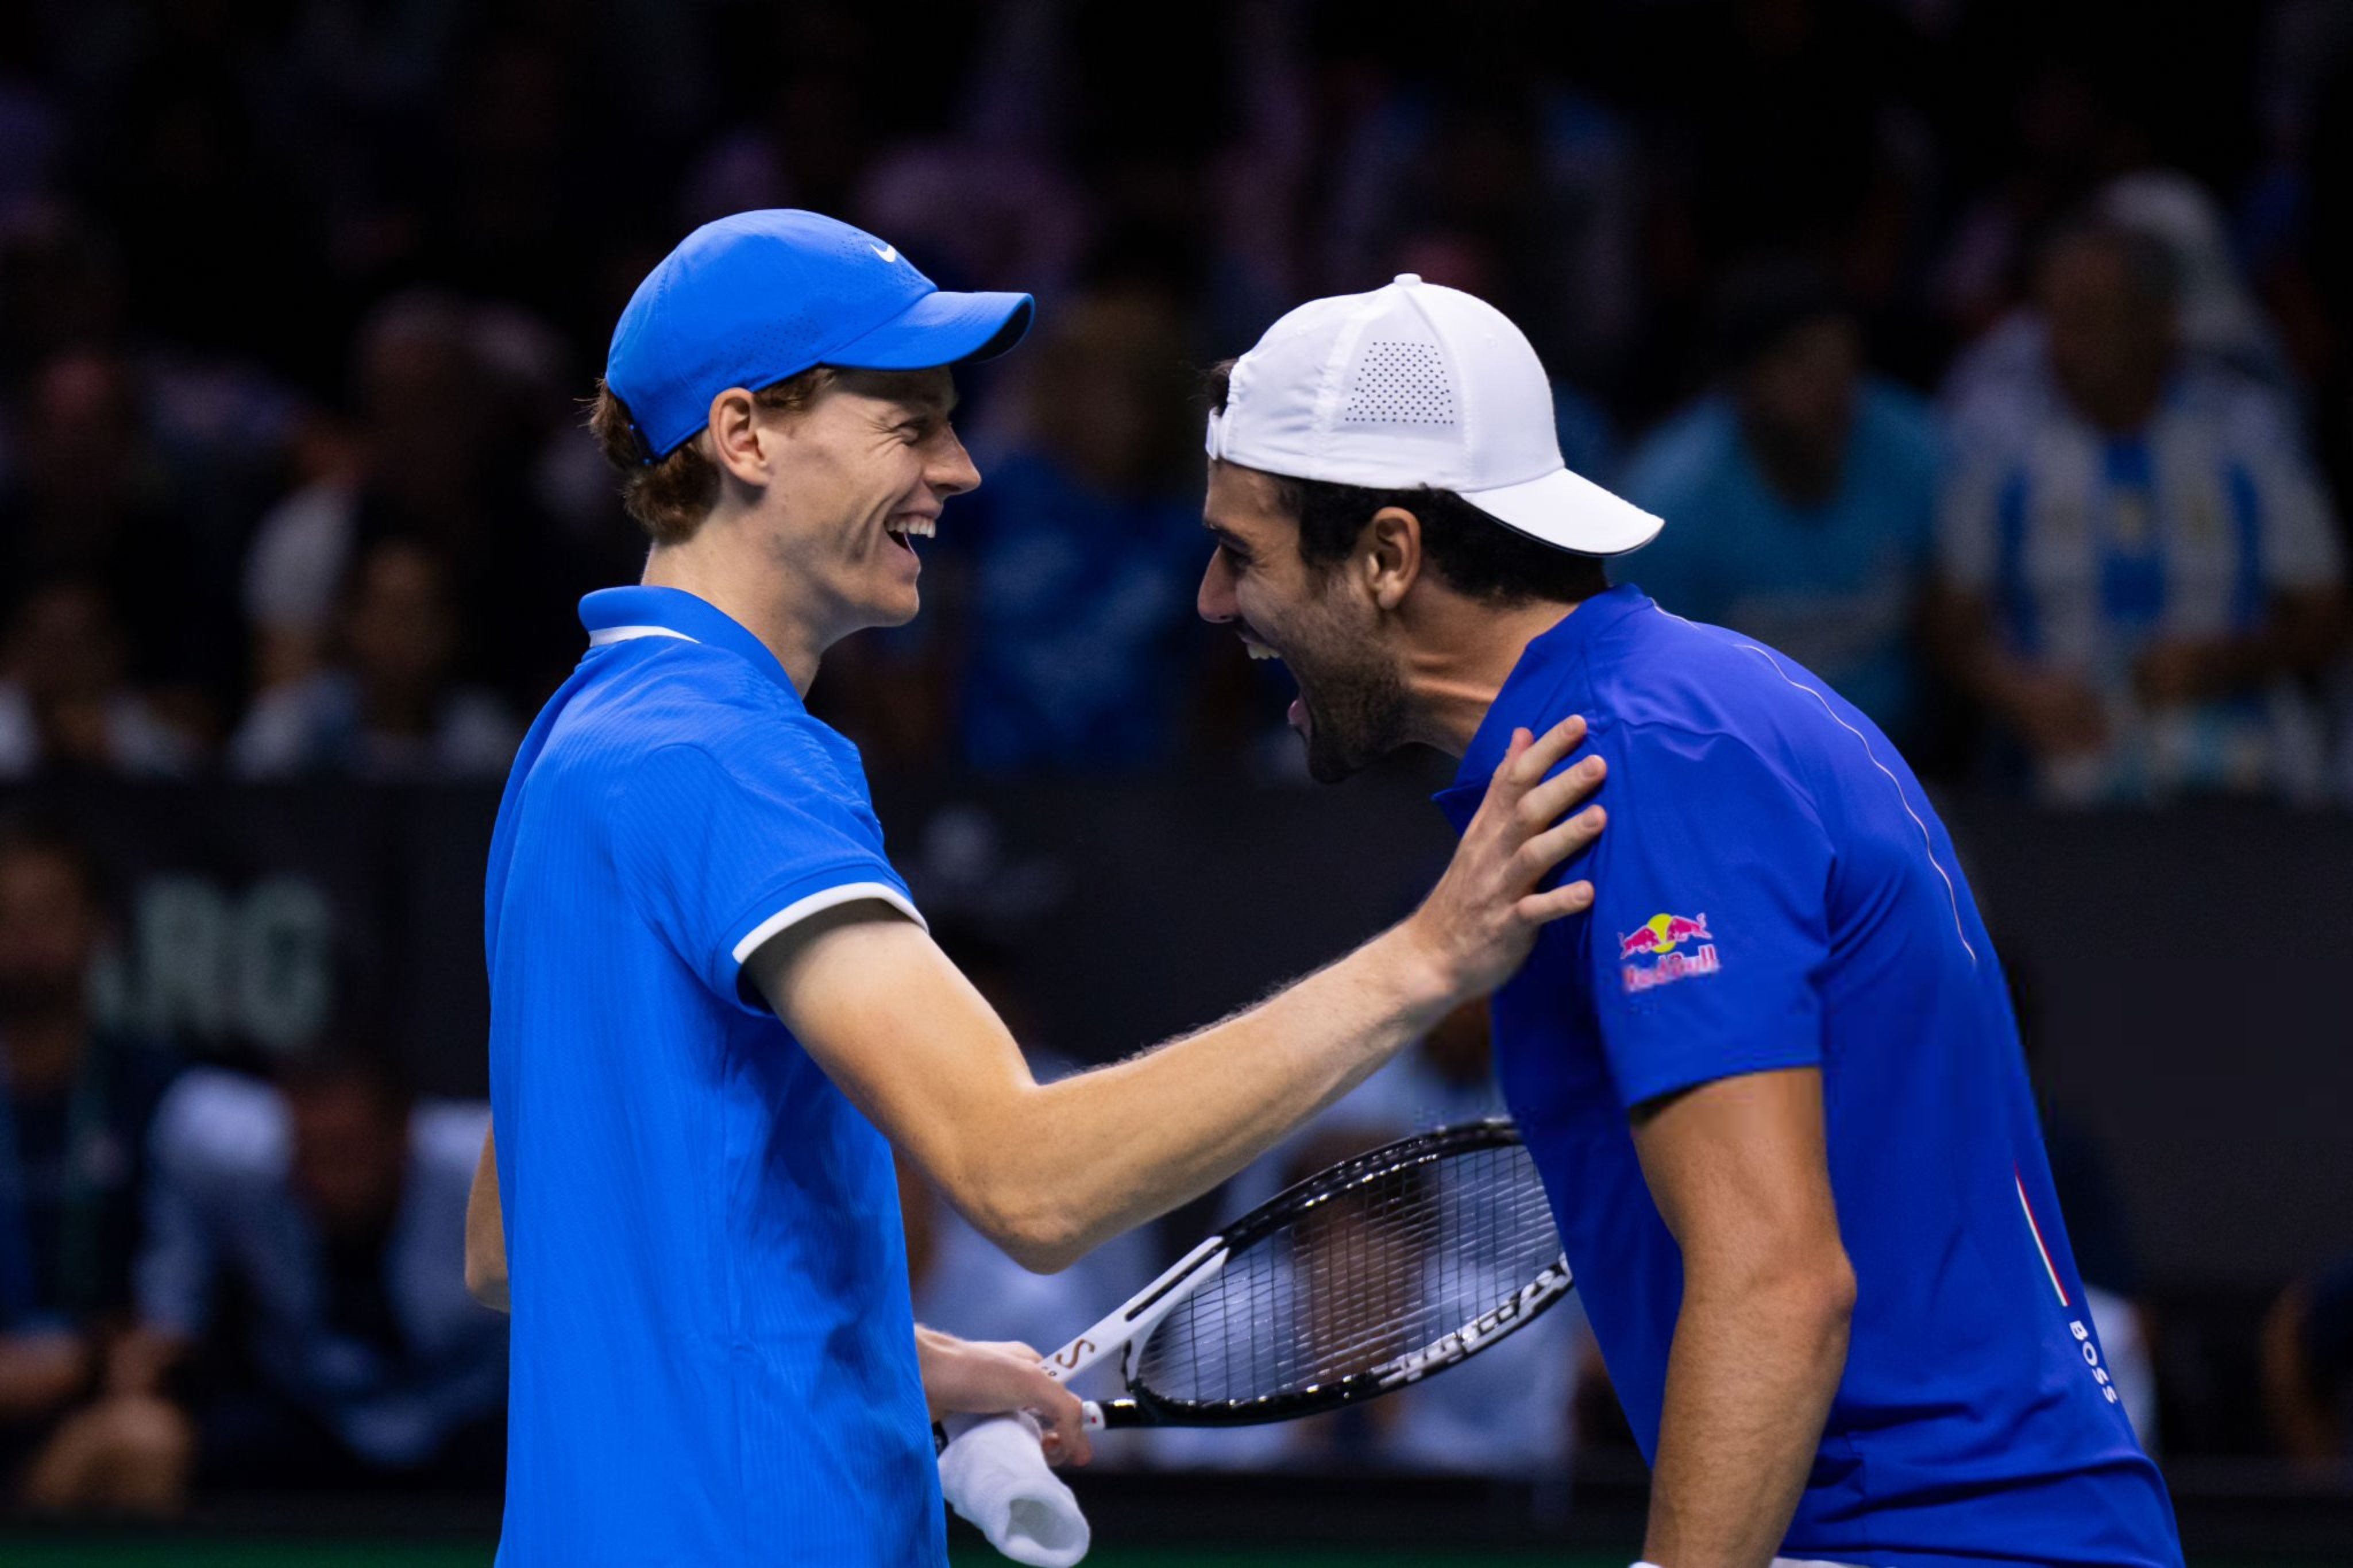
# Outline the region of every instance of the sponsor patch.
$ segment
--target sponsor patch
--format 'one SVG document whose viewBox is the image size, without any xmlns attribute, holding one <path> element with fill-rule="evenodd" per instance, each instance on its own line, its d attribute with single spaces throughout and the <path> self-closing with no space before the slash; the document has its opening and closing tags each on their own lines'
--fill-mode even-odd
<svg viewBox="0 0 2353 1568">
<path fill-rule="evenodd" d="M 1674 982 L 1717 972 L 1722 964 L 1704 912 L 1690 917 L 1666 913 L 1656 914 L 1635 930 L 1620 935 L 1621 974 L 1626 991 L 1632 994 Z"/>
</svg>

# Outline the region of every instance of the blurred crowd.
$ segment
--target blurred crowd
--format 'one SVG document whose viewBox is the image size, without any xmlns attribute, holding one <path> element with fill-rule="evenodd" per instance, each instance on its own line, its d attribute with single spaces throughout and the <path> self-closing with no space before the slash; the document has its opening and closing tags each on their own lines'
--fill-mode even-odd
<svg viewBox="0 0 2353 1568">
<path fill-rule="evenodd" d="M 1526 328 L 1552 369 L 1568 460 L 1668 518 L 1661 543 L 1616 567 L 1672 608 L 1775 641 L 1876 716 L 1933 776 L 2068 805 L 2232 796 L 2353 801 L 2343 509 L 2353 437 L 2353 17 L 2332 0 L 2183 7 L 2161 27 L 2125 0 L 1609 0 L 1473 5 L 1439 30 L 1419 11 L 1308 0 L 1235 0 L 1177 11 L 1029 0 L 879 12 L 833 1 L 573 6 L 544 0 L 31 0 L 0 28 L 0 778 L 74 768 L 143 775 L 496 777 L 527 717 L 576 656 L 576 595 L 634 575 L 640 549 L 578 417 L 619 306 L 650 263 L 694 223 L 754 205 L 807 205 L 886 234 L 944 285 L 1026 288 L 1042 300 L 1035 342 L 968 387 L 966 430 L 988 482 L 945 520 L 918 626 L 839 649 L 818 694 L 876 765 L 1029 773 L 1275 761 L 1261 680 L 1196 622 L 1198 369 L 1240 349 L 1290 304 L 1411 271 L 1493 298 Z"/>
<path fill-rule="evenodd" d="M 1673 609 L 1779 645 L 1871 712 L 1933 779 L 2067 806 L 2231 797 L 2353 805 L 2346 504 L 2353 484 L 2353 7 L 2330 0 L 2166 8 L 2119 0 L 1493 0 L 1445 12 L 1317 0 L 1219 0 L 1187 7 L 617 0 L 29 0 L 0 16 L 0 775 L 497 780 L 525 722 L 577 656 L 576 596 L 636 576 L 642 549 L 580 418 L 612 323 L 638 279 L 693 224 L 754 205 L 814 206 L 886 235 L 942 285 L 1033 290 L 1039 323 L 1024 351 L 967 377 L 965 432 L 987 479 L 926 547 L 924 616 L 836 649 L 814 696 L 875 769 L 1060 774 L 1296 763 L 1257 668 L 1198 621 L 1199 369 L 1245 348 L 1291 304 L 1413 271 L 1501 304 L 1546 357 L 1568 462 L 1668 519 L 1660 542 L 1613 568 Z M 0 847 L 0 1479 L 35 1506 L 169 1510 L 206 1485 L 433 1486 L 494 1474 L 504 1384 L 502 1329 L 464 1298 L 454 1258 L 483 1110 L 412 1094 L 357 1017 L 272 1079 L 195 1068 L 94 1022 L 83 984 L 107 904 L 86 845 L 21 825 Z M 1567 1308 L 1506 1360 L 1347 1420 L 1137 1455 L 1162 1463 L 1403 1462 L 1557 1476 L 1599 1374 Z M 1057 1343 L 1149 1277 L 1145 1243 L 1050 1281 L 1021 1276 L 911 1179 L 906 1207 L 918 1304 L 949 1330 Z M 2353 1394 L 2353 1274 L 2295 1287 L 2264 1329 L 2265 1397 L 2287 1452 L 2341 1466 Z M 1237 1207 L 1335 1153 L 1488 1106 L 1474 1018 L 1455 1023 L 1229 1193 Z M 2116 1259 L 2103 1331 L 2126 1346 L 2135 1282 Z"/>
</svg>

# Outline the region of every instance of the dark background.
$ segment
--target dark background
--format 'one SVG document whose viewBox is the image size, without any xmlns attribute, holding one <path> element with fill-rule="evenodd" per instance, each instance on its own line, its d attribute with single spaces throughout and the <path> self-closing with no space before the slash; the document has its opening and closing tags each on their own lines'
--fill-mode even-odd
<svg viewBox="0 0 2353 1568">
<path fill-rule="evenodd" d="M 928 911 L 1000 947 L 1044 1045 L 1096 1062 L 1218 1016 L 1408 910 L 1445 853 L 1432 758 L 1403 758 L 1334 792 L 1305 784 L 1278 721 L 1285 697 L 1188 614 L 1198 567 L 1196 375 L 1306 297 L 1373 287 L 1407 265 L 1490 296 L 1524 324 L 1558 381 L 1570 464 L 1609 482 L 1651 432 L 1724 382 L 1724 290 L 1759 262 L 1804 264 L 1856 326 L 1870 374 L 1930 399 L 1964 353 L 2029 305 L 2044 241 L 2121 177 L 2162 171 L 2202 195 L 2268 353 L 2281 447 L 2319 474 L 2340 517 L 2353 458 L 2353 6 L 1942 0 L 1602 0 L 1575 5 L 901 5 L 319 0 L 35 0 L 0 10 L 0 668 L 26 718 L 0 793 L 12 811 L 70 824 L 102 866 L 111 922 L 93 984 L 99 1016 L 202 1059 L 266 1069 L 367 1012 L 437 1094 L 483 1089 L 480 877 L 500 772 L 493 746 L 253 760 L 248 737 L 273 691 L 414 654 L 435 696 L 518 726 L 576 656 L 575 595 L 635 575 L 642 545 L 579 421 L 614 319 L 638 279 L 692 225 L 748 205 L 808 205 L 885 235 L 944 286 L 1032 289 L 1040 326 L 1026 353 L 966 377 L 966 439 L 1004 489 L 951 507 L 925 563 L 925 619 L 831 658 L 812 702 L 863 747 L 894 850 Z M 2281 1289 L 2352 1253 L 2353 763 L 2312 785 L 2058 807 L 2024 783 L 1998 724 L 1922 641 L 1925 699 L 1904 741 L 1946 811 L 2006 962 L 2027 988 L 2040 1085 L 2110 1170 L 2150 1315 L 2168 1464 L 2196 1540 L 2353 1551 L 2344 1458 L 2290 1466 L 2259 1387 L 2258 1335 Z M 1023 604 L 1022 502 L 1039 494 L 1134 546 L 1071 566 L 1085 600 Z M 432 647 L 363 642 L 361 562 L 417 539 L 437 564 L 405 626 L 448 623 Z M 1598 1427 L 1578 1469 L 1592 1520 L 1640 1495 L 1628 1452 Z M 2333 756 L 2353 757 L 2342 646 L 2298 687 Z M 1097 514 L 1021 475 L 1117 451 Z M 1068 403 L 1125 401 L 1139 430 L 1064 429 Z M 1451 1498 L 1516 1530 L 1543 1510 L 1501 1489 Z M 1241 1481 L 1200 1480 L 1241 1521 L 1283 1515 Z M 1120 588 L 1159 609 L 1110 620 Z"/>
</svg>

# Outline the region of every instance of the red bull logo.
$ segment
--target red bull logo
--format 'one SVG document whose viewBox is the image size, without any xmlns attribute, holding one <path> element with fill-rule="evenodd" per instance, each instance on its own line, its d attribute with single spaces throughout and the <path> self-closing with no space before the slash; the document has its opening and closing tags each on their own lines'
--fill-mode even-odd
<svg viewBox="0 0 2353 1568">
<path fill-rule="evenodd" d="M 1691 918 L 1662 912 L 1620 938 L 1622 977 L 1627 990 L 1632 994 L 1685 978 L 1717 972 L 1721 963 L 1704 912 Z"/>
</svg>

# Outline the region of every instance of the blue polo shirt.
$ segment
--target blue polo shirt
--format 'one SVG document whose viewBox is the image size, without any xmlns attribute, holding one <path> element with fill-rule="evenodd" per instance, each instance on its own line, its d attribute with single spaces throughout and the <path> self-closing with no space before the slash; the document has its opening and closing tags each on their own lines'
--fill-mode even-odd
<svg viewBox="0 0 2353 1568">
<path fill-rule="evenodd" d="M 680 591 L 638 587 L 590 594 L 581 606 L 592 646 L 534 723 L 513 765 L 493 837 L 486 889 L 492 1102 L 512 1302 L 509 1467 L 501 1563 L 510 1568 L 740 1563 L 929 1568 L 945 1562 L 944 1520 L 917 1363 L 897 1193 L 888 1143 L 763 1005 L 738 989 L 739 966 L 767 937 L 821 909 L 869 898 L 916 913 L 884 850 L 856 749 L 807 714 L 778 662 L 750 632 L 705 602 Z"/>
<path fill-rule="evenodd" d="M 1608 773 L 1609 829 L 1572 872 L 1594 880 L 1596 909 L 1547 927 L 1529 962 L 1493 1004 L 1499 1078 L 1546 1185 L 1599 1344 L 1643 1454 L 1654 1458 L 1682 1282 L 1681 1256 L 1647 1189 L 1630 1131 L 1630 1109 L 1676 1090 L 1745 1073 L 1810 1066 L 1822 1074 L 1831 1184 L 1858 1285 L 1848 1360 L 1783 1551 L 1796 1557 L 1905 1568 L 1998 1563 L 2177 1568 L 2182 1561 L 2167 1494 L 2112 1389 L 2055 1198 L 2000 970 L 1947 835 L 1905 763 L 1870 721 L 1805 669 L 1758 642 L 1665 614 L 1632 586 L 1588 600 L 1526 647 L 1439 803 L 1461 829 L 1513 732 L 1584 713 Z"/>
</svg>

